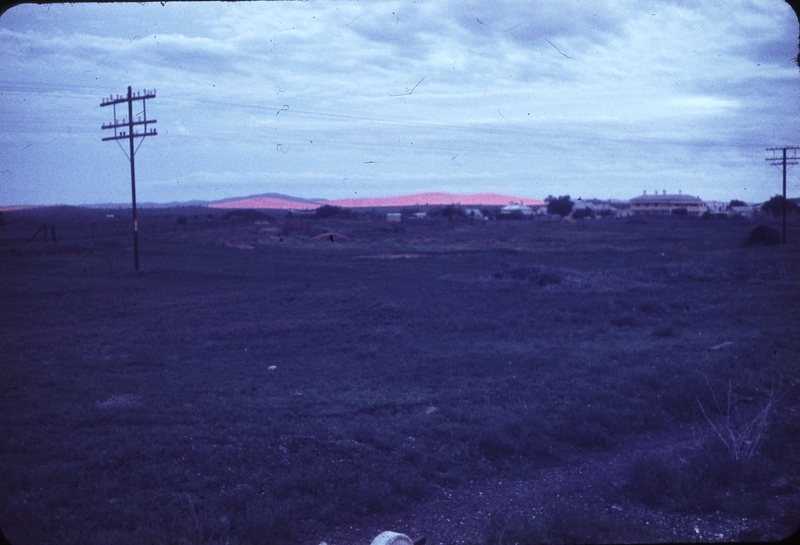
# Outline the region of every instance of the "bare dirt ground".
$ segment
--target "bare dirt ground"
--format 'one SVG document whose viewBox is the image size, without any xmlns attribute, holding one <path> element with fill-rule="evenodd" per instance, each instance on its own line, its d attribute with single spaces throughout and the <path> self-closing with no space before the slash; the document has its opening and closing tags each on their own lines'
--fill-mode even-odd
<svg viewBox="0 0 800 545">
<path fill-rule="evenodd" d="M 800 491 L 775 495 L 767 499 L 769 514 L 755 518 L 740 518 L 728 513 L 692 514 L 651 509 L 626 497 L 624 490 L 627 472 L 638 456 L 653 454 L 680 457 L 698 448 L 708 431 L 691 427 L 670 432 L 633 438 L 609 451 L 590 455 L 576 452 L 552 467 L 545 467 L 529 479 L 509 479 L 495 478 L 473 482 L 450 489 L 442 489 L 436 496 L 397 515 L 375 516 L 336 530 L 329 535 L 311 542 L 315 545 L 323 541 L 329 545 L 367 545 L 380 532 L 388 530 L 404 533 L 415 539 L 424 535 L 428 545 L 455 545 L 483 543 L 493 514 L 500 513 L 516 515 L 534 520 L 538 517 L 548 517 L 560 507 L 583 513 L 593 520 L 613 519 L 622 532 L 605 536 L 602 541 L 623 543 L 698 542 L 732 542 L 777 541 L 787 538 L 800 524 Z"/>
</svg>

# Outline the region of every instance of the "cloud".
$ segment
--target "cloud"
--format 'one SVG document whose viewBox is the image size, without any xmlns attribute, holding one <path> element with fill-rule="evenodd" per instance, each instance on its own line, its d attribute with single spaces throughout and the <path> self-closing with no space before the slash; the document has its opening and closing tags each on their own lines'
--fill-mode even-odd
<svg viewBox="0 0 800 545">
<path fill-rule="evenodd" d="M 519 188 L 552 193 L 603 191 L 638 194 L 642 186 L 671 186 L 669 180 L 698 180 L 714 189 L 765 176 L 759 150 L 792 139 L 797 131 L 796 101 L 799 75 L 791 57 L 796 53 L 796 20 L 784 2 L 765 0 L 748 2 L 530 1 L 463 2 L 462 1 L 401 2 L 100 4 L 17 6 L 0 18 L 0 114 L 6 122 L 0 129 L 0 161 L 29 176 L 32 187 L 57 167 L 36 145 L 22 153 L 11 144 L 22 138 L 59 147 L 71 184 L 58 185 L 61 191 L 84 195 L 77 176 L 92 176 L 90 168 L 77 163 L 78 149 L 93 149 L 103 172 L 116 172 L 119 157 L 100 140 L 99 127 L 108 113 L 98 107 L 100 97 L 123 92 L 127 86 L 157 88 L 157 99 L 148 103 L 148 113 L 158 119 L 159 137 L 143 146 L 141 190 L 156 182 L 168 201 L 194 198 L 205 192 L 270 192 L 273 183 L 304 196 L 351 196 L 354 191 L 390 191 L 398 180 L 410 188 L 479 191 L 488 183 L 497 192 L 527 194 Z M 216 172 L 225 183 L 209 188 Z M 22 177 L 1 183 L 22 184 Z M 30 194 L 47 194 L 41 186 Z"/>
</svg>

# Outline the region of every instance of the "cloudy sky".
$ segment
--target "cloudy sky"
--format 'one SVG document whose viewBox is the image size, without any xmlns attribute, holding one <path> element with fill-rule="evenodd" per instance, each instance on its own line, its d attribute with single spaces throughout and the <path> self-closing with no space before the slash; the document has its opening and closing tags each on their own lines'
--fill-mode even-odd
<svg viewBox="0 0 800 545">
<path fill-rule="evenodd" d="M 767 146 L 800 145 L 800 73 L 796 64 L 798 24 L 792 9 L 782 0 L 720 1 L 611 0 L 429 1 L 90 4 L 18 5 L 0 16 L 0 205 L 130 202 L 129 164 L 117 142 L 102 142 L 101 124 L 111 121 L 111 109 L 99 107 L 102 97 L 153 88 L 158 96 L 147 102 L 147 117 L 157 119 L 158 136 L 145 139 L 136 155 L 137 195 L 139 202 L 209 200 L 271 192 L 310 198 L 370 197 L 429 191 L 464 193 L 491 192 L 537 198 L 553 195 L 627 199 L 654 190 L 695 194 L 705 199 L 762 201 L 780 192 L 781 171 L 765 162 Z M 800 165 L 789 173 L 789 195 L 800 194 Z"/>
</svg>

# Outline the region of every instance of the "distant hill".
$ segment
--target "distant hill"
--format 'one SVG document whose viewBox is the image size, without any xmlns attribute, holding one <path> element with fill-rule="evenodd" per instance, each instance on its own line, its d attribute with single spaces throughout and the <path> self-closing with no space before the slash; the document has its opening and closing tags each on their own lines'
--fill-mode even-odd
<svg viewBox="0 0 800 545">
<path fill-rule="evenodd" d="M 208 203 L 208 208 L 239 209 L 283 209 L 302 210 L 315 209 L 327 202 L 321 199 L 317 200 L 303 199 L 275 194 L 266 194 L 268 195 L 253 196 L 241 198 L 234 198 Z"/>
<path fill-rule="evenodd" d="M 484 193 L 464 195 L 440 192 L 430 192 L 388 197 L 366 198 L 355 198 L 328 200 L 318 199 L 304 199 L 278 194 L 268 194 L 217 201 L 207 204 L 213 208 L 253 208 L 276 209 L 292 209 L 299 210 L 316 208 L 324 204 L 351 208 L 370 207 L 386 207 L 458 204 L 464 206 L 502 206 L 512 203 L 531 205 L 545 205 L 544 201 L 532 198 L 512 196 L 490 193 Z"/>
</svg>

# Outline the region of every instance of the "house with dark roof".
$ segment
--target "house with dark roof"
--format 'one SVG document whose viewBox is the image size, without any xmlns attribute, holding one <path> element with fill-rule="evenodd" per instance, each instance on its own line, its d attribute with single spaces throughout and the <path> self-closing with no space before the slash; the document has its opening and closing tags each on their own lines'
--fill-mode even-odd
<svg viewBox="0 0 800 545">
<path fill-rule="evenodd" d="M 640 196 L 630 199 L 630 214 L 635 215 L 669 215 L 678 210 L 686 210 L 686 213 L 691 216 L 700 216 L 708 209 L 703 201 L 697 196 L 685 195 L 680 192 L 677 194 L 667 194 L 665 189 L 660 195 L 657 191 L 649 196 L 646 191 Z"/>
</svg>

